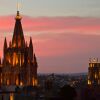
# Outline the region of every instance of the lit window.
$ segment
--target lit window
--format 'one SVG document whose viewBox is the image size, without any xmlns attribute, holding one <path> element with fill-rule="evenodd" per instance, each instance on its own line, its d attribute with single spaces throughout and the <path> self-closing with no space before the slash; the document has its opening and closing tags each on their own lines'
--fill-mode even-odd
<svg viewBox="0 0 100 100">
<path fill-rule="evenodd" d="M 96 72 L 95 75 L 95 79 L 99 78 L 98 77 Z"/>
<path fill-rule="evenodd" d="M 33 76 L 32 83 L 34 87 L 35 85 L 35 80 Z"/>
<path fill-rule="evenodd" d="M 24 63 L 24 54 L 23 56 L 22 63 Z"/>
<path fill-rule="evenodd" d="M 14 94 L 12 93 L 10 93 L 10 100 L 14 100 Z"/>
<path fill-rule="evenodd" d="M 88 81 L 88 85 L 91 85 L 91 81 L 89 79 Z"/>
<path fill-rule="evenodd" d="M 14 66 L 18 64 L 18 57 L 16 53 L 14 53 L 13 56 L 13 66 Z"/>
<path fill-rule="evenodd" d="M 35 86 L 37 86 L 38 82 L 36 78 L 35 81 Z"/>
<path fill-rule="evenodd" d="M 93 67 L 91 63 L 90 66 L 91 67 Z"/>
<path fill-rule="evenodd" d="M 20 67 L 21 65 L 21 53 L 20 55 Z"/>
<path fill-rule="evenodd" d="M 14 40 L 13 45 L 13 47 L 16 47 L 16 44 Z"/>
<path fill-rule="evenodd" d="M 21 86 L 23 86 L 23 82 L 21 80 L 20 85 Z"/>
<path fill-rule="evenodd" d="M 37 86 L 38 82 L 37 79 L 36 80 L 33 76 L 32 82 L 33 86 Z"/>
<path fill-rule="evenodd" d="M 7 80 L 7 84 L 8 86 L 10 82 L 8 78 Z"/>
<path fill-rule="evenodd" d="M 17 77 L 16 81 L 16 85 L 19 85 L 19 81 Z"/>
</svg>

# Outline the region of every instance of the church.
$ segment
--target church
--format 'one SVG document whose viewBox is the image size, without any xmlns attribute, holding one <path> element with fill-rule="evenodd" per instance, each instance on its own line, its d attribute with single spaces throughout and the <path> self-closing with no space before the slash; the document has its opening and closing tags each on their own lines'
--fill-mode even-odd
<svg viewBox="0 0 100 100">
<path fill-rule="evenodd" d="M 99 63 L 98 58 L 96 59 L 95 57 L 94 59 L 90 59 L 88 70 L 88 85 L 91 86 L 99 86 L 100 84 L 100 61 Z"/>
<path fill-rule="evenodd" d="M 9 42 L 9 46 L 7 43 L 6 37 L 5 36 L 3 51 L 3 58 L 1 63 L 0 72 L 0 85 L 3 86 L 15 85 L 18 86 L 37 86 L 38 83 L 37 78 L 37 68 L 38 66 L 37 61 L 33 48 L 32 38 L 30 37 L 29 45 L 25 39 L 22 26 L 21 21 L 22 17 L 20 15 L 19 11 L 17 11 L 17 14 L 15 18 L 15 25 L 13 34 L 12 41 Z"/>
</svg>

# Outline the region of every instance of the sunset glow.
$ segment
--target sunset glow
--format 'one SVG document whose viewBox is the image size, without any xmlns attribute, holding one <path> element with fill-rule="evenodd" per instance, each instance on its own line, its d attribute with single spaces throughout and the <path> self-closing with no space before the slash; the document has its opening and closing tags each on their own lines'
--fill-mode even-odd
<svg viewBox="0 0 100 100">
<path fill-rule="evenodd" d="M 59 1 L 61 0 L 44 0 L 45 4 L 41 1 L 30 1 L 26 0 L 23 4 L 23 8 L 21 9 L 22 23 L 23 28 L 26 41 L 28 41 L 29 43 L 30 36 L 32 37 L 34 50 L 36 52 L 37 58 L 39 64 L 38 71 L 40 73 L 66 73 L 83 72 L 87 72 L 87 67 L 88 59 L 92 57 L 96 57 L 100 58 L 100 55 L 98 55 L 100 52 L 100 44 L 99 46 L 100 38 L 100 6 L 99 8 L 100 1 L 96 0 L 95 2 L 92 0 L 85 0 L 80 2 L 80 0 L 76 0 L 75 4 L 73 5 L 74 0 L 66 1 L 68 0 L 62 0 L 62 2 Z M 1 11 L 0 18 L 0 41 L 1 45 L 0 46 L 0 55 L 2 59 L 3 53 L 4 37 L 6 36 L 7 37 L 7 41 L 11 41 L 14 27 L 15 19 L 14 21 L 16 9 L 13 10 L 11 5 L 16 4 L 14 0 L 10 4 L 9 2 L 5 4 L 5 1 L 6 0 L 2 1 L 2 5 L 8 6 L 8 8 L 7 9 L 2 6 L 0 7 L 2 8 L 4 12 Z M 29 5 L 26 4 L 28 3 Z"/>
</svg>

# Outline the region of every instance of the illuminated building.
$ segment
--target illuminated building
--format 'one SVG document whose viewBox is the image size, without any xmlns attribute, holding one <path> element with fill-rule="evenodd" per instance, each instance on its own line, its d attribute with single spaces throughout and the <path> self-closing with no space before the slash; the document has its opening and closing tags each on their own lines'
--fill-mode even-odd
<svg viewBox="0 0 100 100">
<path fill-rule="evenodd" d="M 100 61 L 99 63 L 98 59 L 93 58 L 95 59 L 90 59 L 88 71 L 88 85 L 92 86 L 96 86 L 100 85 Z"/>
<path fill-rule="evenodd" d="M 6 36 L 5 38 L 4 43 L 3 54 L 4 52 L 3 56 L 3 60 L 1 64 L 0 71 L 1 72 L 0 75 L 0 81 L 1 85 L 9 85 L 26 86 L 32 85 L 36 86 L 38 82 L 37 79 L 37 62 L 35 54 L 33 51 L 33 48 L 32 39 L 30 36 L 29 46 L 25 40 L 22 27 L 21 22 L 22 17 L 20 15 L 18 10 L 17 12 L 17 16 L 16 14 L 15 20 L 16 20 L 14 29 L 12 41 L 9 42 L 9 47 L 7 44 Z"/>
</svg>

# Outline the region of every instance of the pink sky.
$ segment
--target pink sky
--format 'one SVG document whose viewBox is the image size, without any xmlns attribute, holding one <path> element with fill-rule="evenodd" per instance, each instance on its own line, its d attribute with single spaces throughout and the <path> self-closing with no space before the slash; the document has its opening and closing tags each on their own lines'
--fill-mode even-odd
<svg viewBox="0 0 100 100">
<path fill-rule="evenodd" d="M 37 56 L 39 68 L 38 66 L 38 72 L 49 72 L 62 73 L 83 72 L 87 72 L 88 68 L 88 59 L 91 57 L 98 57 L 100 58 L 99 54 L 100 50 L 100 44 L 99 46 L 100 38 L 100 18 L 86 17 L 39 17 L 35 18 L 26 16 L 23 16 L 22 22 L 24 33 L 27 41 L 28 40 L 30 35 L 33 39 L 34 50 Z M 0 41 L 2 45 L 0 45 L 0 53 L 2 57 L 2 52 L 3 44 L 5 33 L 8 41 L 10 40 L 13 32 L 15 22 L 14 20 L 14 16 L 1 16 L 0 19 Z"/>
</svg>

